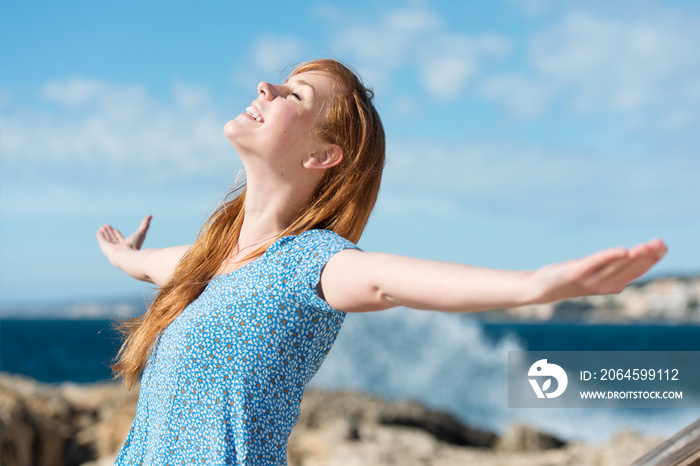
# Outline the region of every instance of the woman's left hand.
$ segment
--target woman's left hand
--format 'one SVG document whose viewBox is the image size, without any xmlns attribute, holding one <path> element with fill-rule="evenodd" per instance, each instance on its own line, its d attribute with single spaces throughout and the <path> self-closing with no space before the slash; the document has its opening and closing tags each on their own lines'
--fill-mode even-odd
<svg viewBox="0 0 700 466">
<path fill-rule="evenodd" d="M 647 243 L 640 244 L 629 249 L 621 248 L 614 248 L 598 252 L 582 258 L 545 266 L 535 272 L 533 282 L 538 291 L 537 302 L 549 302 L 589 295 L 619 293 L 631 282 L 645 273 L 667 253 L 667 247 L 660 239 L 655 239 Z"/>
</svg>

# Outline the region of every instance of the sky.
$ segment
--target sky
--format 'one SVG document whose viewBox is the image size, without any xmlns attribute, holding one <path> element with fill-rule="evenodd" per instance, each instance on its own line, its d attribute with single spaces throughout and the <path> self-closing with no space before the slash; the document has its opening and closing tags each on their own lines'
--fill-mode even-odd
<svg viewBox="0 0 700 466">
<path fill-rule="evenodd" d="M 528 1 L 458 2 L 450 1 L 260 2 L 104 1 L 3 1 L 0 22 L 0 304 L 13 304 L 135 297 L 152 289 L 112 267 L 99 251 L 94 233 L 105 222 L 130 233 L 147 213 L 155 216 L 144 248 L 189 244 L 235 180 L 242 167 L 221 129 L 255 99 L 258 81 L 280 82 L 294 63 L 327 56 L 351 65 L 374 90 L 387 134 L 387 164 L 379 200 L 360 244 L 362 249 L 508 269 L 531 269 L 615 246 L 628 246 L 660 236 L 670 246 L 668 255 L 651 274 L 700 274 L 700 138 L 696 132 L 700 122 L 700 3 L 692 1 Z"/>
</svg>

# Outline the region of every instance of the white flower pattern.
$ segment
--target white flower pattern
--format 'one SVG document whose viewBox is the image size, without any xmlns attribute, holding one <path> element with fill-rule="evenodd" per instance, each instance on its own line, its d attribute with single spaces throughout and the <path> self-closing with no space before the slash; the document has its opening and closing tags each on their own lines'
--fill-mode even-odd
<svg viewBox="0 0 700 466">
<path fill-rule="evenodd" d="M 260 258 L 230 273 L 214 277 L 199 297 L 189 305 L 161 335 L 144 371 L 136 416 L 128 436 L 116 461 L 116 465 L 183 465 L 187 464 L 246 465 L 286 464 L 288 438 L 299 417 L 299 408 L 305 385 L 317 371 L 331 347 L 342 324 L 345 314 L 330 307 L 315 291 L 321 271 L 331 256 L 344 249 L 358 247 L 336 234 L 325 230 L 311 230 L 296 236 L 283 237 L 274 242 Z"/>
</svg>

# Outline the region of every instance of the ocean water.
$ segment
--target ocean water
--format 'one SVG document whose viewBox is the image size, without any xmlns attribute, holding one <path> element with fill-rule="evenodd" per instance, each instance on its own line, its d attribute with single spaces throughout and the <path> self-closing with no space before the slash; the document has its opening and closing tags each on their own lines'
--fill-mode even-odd
<svg viewBox="0 0 700 466">
<path fill-rule="evenodd" d="M 621 429 L 633 429 L 645 434 L 669 436 L 700 416 L 700 409 L 673 410 L 661 409 L 515 409 L 507 408 L 507 364 L 508 350 L 541 350 L 612 351 L 627 350 L 700 351 L 700 326 L 628 325 L 588 325 L 573 323 L 524 324 L 484 323 L 470 316 L 396 309 L 384 312 L 348 316 L 333 349 L 310 386 L 332 389 L 355 389 L 392 399 L 414 399 L 434 408 L 447 410 L 469 424 L 499 432 L 515 421 L 527 423 L 566 439 L 593 442 L 604 441 Z M 27 375 L 46 382 L 92 382 L 111 378 L 109 364 L 119 348 L 119 338 L 109 321 L 73 320 L 1 320 L 0 325 L 0 370 Z"/>
<path fill-rule="evenodd" d="M 67 381 L 83 383 L 94 382 L 111 378 L 110 363 L 117 353 L 120 346 L 119 334 L 113 329 L 111 321 L 93 320 L 0 320 L 0 370 L 29 376 L 41 381 L 52 383 Z"/>
</svg>

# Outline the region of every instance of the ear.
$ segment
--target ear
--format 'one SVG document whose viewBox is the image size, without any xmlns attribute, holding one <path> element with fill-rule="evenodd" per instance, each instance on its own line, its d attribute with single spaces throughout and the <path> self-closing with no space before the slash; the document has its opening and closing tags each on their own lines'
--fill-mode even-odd
<svg viewBox="0 0 700 466">
<path fill-rule="evenodd" d="M 318 151 L 306 156 L 302 163 L 305 168 L 312 170 L 324 170 L 337 165 L 342 161 L 343 155 L 342 149 L 337 144 L 326 144 L 319 149 Z"/>
</svg>

